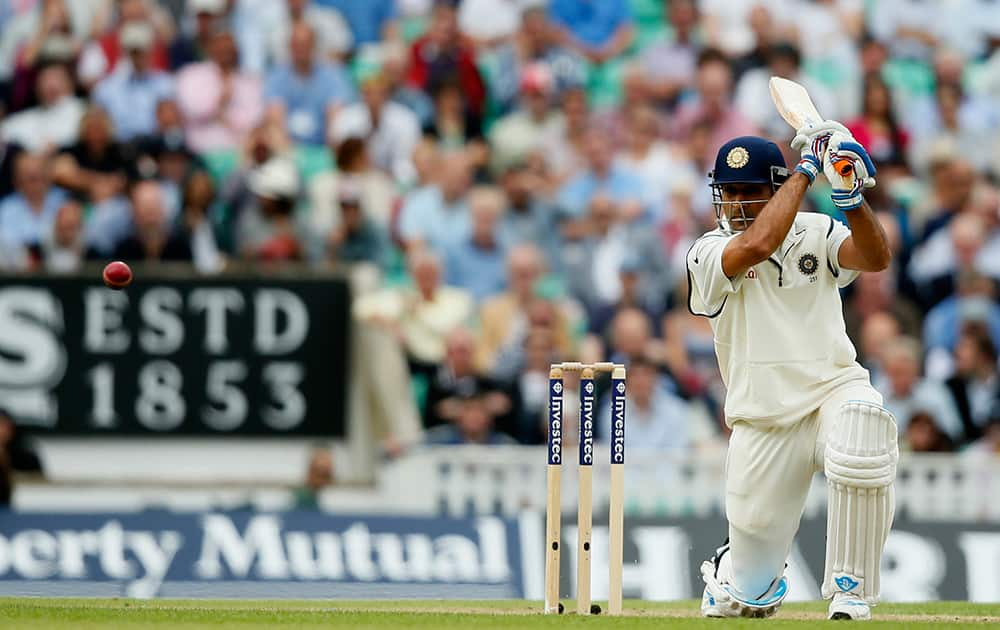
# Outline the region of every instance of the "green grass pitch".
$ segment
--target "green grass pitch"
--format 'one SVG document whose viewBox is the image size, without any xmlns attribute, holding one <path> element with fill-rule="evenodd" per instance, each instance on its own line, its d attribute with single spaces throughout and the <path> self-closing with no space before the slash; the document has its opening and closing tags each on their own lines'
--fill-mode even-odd
<svg viewBox="0 0 1000 630">
<path fill-rule="evenodd" d="M 832 623 L 825 620 L 826 603 L 788 604 L 771 620 L 735 619 L 721 620 L 700 618 L 696 601 L 664 603 L 626 601 L 626 617 L 559 615 L 541 615 L 541 603 L 520 601 L 420 601 L 416 600 L 366 601 L 163 600 L 0 598 L 0 628 L 11 630 L 24 628 L 75 629 L 117 628 L 127 630 L 142 628 L 192 629 L 197 628 L 280 628 L 422 629 L 451 628 L 531 630 L 538 628 L 726 628 L 809 628 Z M 874 609 L 875 621 L 863 627 L 880 628 L 924 628 L 995 627 L 1000 625 L 1000 604 L 973 604 L 965 602 L 940 602 L 923 604 L 884 604 Z M 567 611 L 574 608 L 572 602 L 565 601 Z"/>
</svg>

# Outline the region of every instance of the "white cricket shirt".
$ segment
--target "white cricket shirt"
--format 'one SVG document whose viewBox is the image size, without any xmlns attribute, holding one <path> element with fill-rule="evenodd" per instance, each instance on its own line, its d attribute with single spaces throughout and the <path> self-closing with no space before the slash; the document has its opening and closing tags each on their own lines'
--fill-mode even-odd
<svg viewBox="0 0 1000 630">
<path fill-rule="evenodd" d="M 834 389 L 846 382 L 859 379 L 868 380 L 868 371 L 857 363 L 855 349 L 846 332 L 839 289 L 850 284 L 859 272 L 839 268 L 838 250 L 851 231 L 824 214 L 799 212 L 784 242 L 770 257 L 745 271 L 741 277 L 728 279 L 722 270 L 722 253 L 727 243 L 736 236 L 717 229 L 705 234 L 693 244 L 687 255 L 690 311 L 711 319 L 717 357 L 727 392 L 725 408 L 727 424 L 744 419 L 758 426 L 788 426 L 815 410 Z"/>
</svg>

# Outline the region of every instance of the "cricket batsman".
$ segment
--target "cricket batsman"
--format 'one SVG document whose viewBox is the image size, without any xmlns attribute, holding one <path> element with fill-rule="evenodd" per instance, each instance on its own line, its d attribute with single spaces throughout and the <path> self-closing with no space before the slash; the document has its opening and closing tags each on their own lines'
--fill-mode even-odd
<svg viewBox="0 0 1000 630">
<path fill-rule="evenodd" d="M 700 610 L 708 617 L 767 617 L 775 613 L 789 591 L 784 571 L 814 472 L 824 470 L 829 492 L 826 556 L 822 595 L 829 600 L 830 619 L 870 620 L 870 606 L 878 604 L 880 559 L 894 513 L 893 485 L 898 457 L 896 424 L 857 358 L 855 349 L 846 332 L 839 289 L 848 285 L 860 272 L 885 270 L 892 256 L 884 233 L 862 193 L 875 184 L 875 169 L 866 151 L 840 123 L 828 121 L 799 128 L 791 146 L 802 156 L 790 175 L 777 145 L 759 137 L 737 137 L 721 147 L 710 177 L 718 227 L 698 238 L 687 254 L 690 311 L 711 320 L 719 365 L 727 390 L 725 413 L 731 432 L 726 465 L 725 502 L 730 537 L 700 569 L 706 585 Z M 845 213 L 850 228 L 824 214 L 798 212 L 806 192 L 822 170 L 833 186 L 832 202 Z M 842 178 L 833 166 L 846 158 L 853 164 L 853 172 Z"/>
</svg>

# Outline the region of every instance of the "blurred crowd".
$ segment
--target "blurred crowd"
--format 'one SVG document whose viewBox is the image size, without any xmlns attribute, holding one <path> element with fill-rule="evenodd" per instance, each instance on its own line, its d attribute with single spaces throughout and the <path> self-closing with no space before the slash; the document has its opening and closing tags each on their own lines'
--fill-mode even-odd
<svg viewBox="0 0 1000 630">
<path fill-rule="evenodd" d="M 867 194 L 892 241 L 895 262 L 884 273 L 864 274 L 843 294 L 846 319 L 860 356 L 897 418 L 905 446 L 916 451 L 1000 452 L 1000 382 L 998 375 L 1000 248 L 1000 12 L 990 0 L 88 0 L 7 0 L 0 9 L 0 269 L 25 273 L 70 273 L 90 259 L 190 265 L 200 274 L 292 264 L 344 270 L 353 286 L 352 432 L 390 456 L 416 443 L 542 443 L 549 367 L 556 360 L 628 362 L 629 449 L 702 449 L 724 444 L 723 397 L 709 323 L 688 313 L 684 256 L 692 240 L 715 225 L 706 175 L 720 144 L 737 135 L 764 134 L 786 149 L 792 134 L 771 105 L 766 82 L 772 74 L 803 82 L 825 116 L 843 121 L 877 161 L 879 186 Z M 807 209 L 841 219 L 820 182 L 809 193 Z M 598 438 L 607 435 L 608 410 L 602 402 Z"/>
</svg>

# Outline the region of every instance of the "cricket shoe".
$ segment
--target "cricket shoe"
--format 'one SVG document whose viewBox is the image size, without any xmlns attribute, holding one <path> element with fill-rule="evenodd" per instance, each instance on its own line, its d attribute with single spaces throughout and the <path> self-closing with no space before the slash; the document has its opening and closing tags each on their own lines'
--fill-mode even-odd
<svg viewBox="0 0 1000 630">
<path fill-rule="evenodd" d="M 766 593 L 755 599 L 749 599 L 737 592 L 729 581 L 731 574 L 731 559 L 728 554 L 729 548 L 728 540 L 718 549 L 712 559 L 706 561 L 700 566 L 705 587 L 700 610 L 705 617 L 741 617 L 764 618 L 774 615 L 787 594 L 787 579 L 783 576 L 776 578 Z"/>
<path fill-rule="evenodd" d="M 828 618 L 832 620 L 871 620 L 871 612 L 870 607 L 864 599 L 852 593 L 836 592 L 829 606 L 829 611 Z"/>
</svg>

